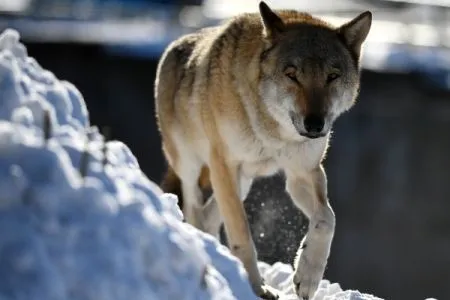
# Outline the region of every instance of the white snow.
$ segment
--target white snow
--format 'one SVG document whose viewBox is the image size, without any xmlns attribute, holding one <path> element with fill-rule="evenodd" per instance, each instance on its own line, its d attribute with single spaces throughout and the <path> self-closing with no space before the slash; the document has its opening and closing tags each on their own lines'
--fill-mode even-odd
<svg viewBox="0 0 450 300">
<path fill-rule="evenodd" d="M 176 204 L 177 200 L 174 195 L 164 193 L 142 173 L 136 159 L 127 146 L 118 141 L 106 142 L 106 165 L 102 164 L 105 154 L 103 137 L 95 127 L 90 127 L 87 109 L 81 94 L 72 84 L 58 79 L 27 55 L 26 47 L 20 43 L 18 31 L 7 29 L 0 38 L 0 299 L 49 299 L 108 299 L 193 300 L 258 299 L 253 294 L 241 263 L 213 238 L 182 222 L 182 215 Z M 272 266 L 260 262 L 260 268 L 267 282 L 285 292 L 285 299 L 297 299 L 292 290 L 291 283 L 292 267 L 278 262 Z M 354 291 L 342 291 L 338 284 L 323 280 L 314 300 L 351 299 L 381 299 Z M 50 138 L 45 140 L 46 130 L 46 111 L 50 120 Z"/>
</svg>

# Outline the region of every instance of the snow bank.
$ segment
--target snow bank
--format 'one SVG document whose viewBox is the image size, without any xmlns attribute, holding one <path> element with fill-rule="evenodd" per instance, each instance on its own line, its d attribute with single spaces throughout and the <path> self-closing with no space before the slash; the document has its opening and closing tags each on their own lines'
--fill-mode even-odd
<svg viewBox="0 0 450 300">
<path fill-rule="evenodd" d="M 13 30 L 6 30 L 0 37 L 0 279 L 0 299 L 59 299 L 136 299 L 178 300 L 227 299 L 255 299 L 241 263 L 213 238 L 182 222 L 182 215 L 177 206 L 175 196 L 162 193 L 157 186 L 144 176 L 135 158 L 127 146 L 118 141 L 104 142 L 103 137 L 95 127 L 90 127 L 88 113 L 82 95 L 72 84 L 59 80 L 27 55 L 26 49 L 19 41 L 19 34 Z M 280 263 L 270 266 L 260 262 L 260 267 L 268 283 L 285 291 L 288 295 L 284 299 L 296 299 L 290 287 L 292 267 Z M 380 299 L 350 291 L 342 291 L 338 285 L 324 281 L 314 299 Z"/>
<path fill-rule="evenodd" d="M 285 296 L 280 300 L 295 300 L 299 299 L 296 295 L 292 285 L 292 280 L 293 268 L 289 265 L 278 262 L 271 266 L 263 262 L 259 262 L 259 268 L 267 284 L 274 287 L 283 292 Z M 343 290 L 338 283 L 331 283 L 327 280 L 322 280 L 316 293 L 312 300 L 383 300 L 382 298 L 352 290 Z"/>
</svg>

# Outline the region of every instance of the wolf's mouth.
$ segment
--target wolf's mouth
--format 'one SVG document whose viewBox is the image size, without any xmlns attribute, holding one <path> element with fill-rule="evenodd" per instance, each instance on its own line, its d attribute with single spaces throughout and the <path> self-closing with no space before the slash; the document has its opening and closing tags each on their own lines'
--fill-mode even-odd
<svg viewBox="0 0 450 300">
<path fill-rule="evenodd" d="M 300 135 L 311 139 L 314 139 L 326 136 L 326 133 L 322 132 L 318 133 L 312 132 L 299 132 Z"/>
</svg>

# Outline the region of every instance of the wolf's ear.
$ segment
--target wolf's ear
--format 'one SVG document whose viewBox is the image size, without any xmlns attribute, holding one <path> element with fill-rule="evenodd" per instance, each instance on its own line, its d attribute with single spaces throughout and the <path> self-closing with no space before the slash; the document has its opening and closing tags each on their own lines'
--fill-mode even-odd
<svg viewBox="0 0 450 300">
<path fill-rule="evenodd" d="M 259 5 L 259 9 L 263 24 L 264 28 L 264 32 L 263 33 L 266 38 L 272 39 L 276 38 L 277 35 L 283 31 L 284 31 L 285 25 L 280 17 L 273 11 L 271 9 L 264 1 L 261 1 Z"/>
<path fill-rule="evenodd" d="M 371 27 L 372 19 L 372 14 L 370 11 L 366 11 L 347 23 L 338 28 L 338 32 L 342 35 L 344 39 L 347 44 L 355 54 L 359 55 L 360 53 L 362 43 L 364 42 L 368 34 Z"/>
</svg>

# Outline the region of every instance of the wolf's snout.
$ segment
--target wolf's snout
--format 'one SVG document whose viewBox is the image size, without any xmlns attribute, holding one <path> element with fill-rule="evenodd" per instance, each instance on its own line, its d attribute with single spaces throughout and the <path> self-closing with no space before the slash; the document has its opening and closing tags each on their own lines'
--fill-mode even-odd
<svg viewBox="0 0 450 300">
<path fill-rule="evenodd" d="M 316 115 L 309 115 L 304 118 L 304 127 L 308 134 L 313 135 L 319 135 L 322 131 L 324 127 L 325 123 L 325 121 L 323 117 Z"/>
</svg>

